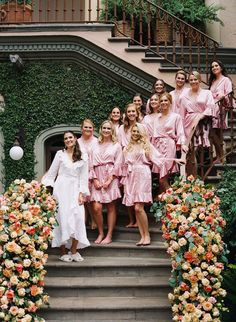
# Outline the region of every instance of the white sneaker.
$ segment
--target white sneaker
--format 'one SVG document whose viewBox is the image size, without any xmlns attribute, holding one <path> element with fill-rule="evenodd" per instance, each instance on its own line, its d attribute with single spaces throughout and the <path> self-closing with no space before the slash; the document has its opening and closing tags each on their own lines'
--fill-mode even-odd
<svg viewBox="0 0 236 322">
<path fill-rule="evenodd" d="M 78 252 L 74 254 L 71 254 L 71 256 L 72 260 L 76 262 L 83 261 L 84 259 Z"/>
<path fill-rule="evenodd" d="M 67 262 L 72 262 L 72 256 L 70 254 L 66 254 L 64 255 L 63 255 L 60 257 L 58 258 L 62 261 Z"/>
</svg>

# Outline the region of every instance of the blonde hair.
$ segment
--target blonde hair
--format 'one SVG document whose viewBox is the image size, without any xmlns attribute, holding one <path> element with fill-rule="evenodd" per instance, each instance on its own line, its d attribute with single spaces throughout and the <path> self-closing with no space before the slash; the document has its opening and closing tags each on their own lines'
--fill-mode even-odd
<svg viewBox="0 0 236 322">
<path fill-rule="evenodd" d="M 94 130 L 95 128 L 95 126 L 91 119 L 84 119 L 81 124 L 81 130 L 83 127 L 85 122 L 89 123 L 93 128 Z"/>
<path fill-rule="evenodd" d="M 149 156 L 150 154 L 150 143 L 145 132 L 143 127 L 140 124 L 136 123 L 135 124 L 131 126 L 131 138 L 126 148 L 125 147 L 125 152 L 130 152 L 134 150 L 134 144 L 138 143 L 140 148 L 144 150 L 146 156 Z M 138 141 L 137 142 L 132 140 L 132 131 L 134 127 L 137 127 L 138 131 L 139 131 L 140 137 Z"/>
<path fill-rule="evenodd" d="M 125 116 L 124 117 L 124 131 L 127 132 L 130 127 L 129 120 L 127 115 L 127 111 L 129 107 L 134 107 L 136 112 L 136 122 L 138 122 L 139 118 L 140 120 L 141 114 L 137 107 L 134 103 L 131 103 L 127 105 L 124 112 Z"/>
<path fill-rule="evenodd" d="M 196 71 L 192 71 L 189 75 L 189 79 L 191 75 L 192 75 L 198 79 L 200 83 L 202 80 L 200 73 Z"/>
<path fill-rule="evenodd" d="M 105 122 L 104 120 L 100 126 L 99 130 L 99 134 L 98 141 L 100 143 L 102 143 L 104 142 L 103 134 L 102 133 L 102 129 L 105 123 L 109 123 L 111 127 L 111 140 L 113 143 L 117 142 L 117 139 L 115 129 L 113 123 L 109 120 L 105 120 Z"/>
<path fill-rule="evenodd" d="M 187 73 L 183 70 L 178 70 L 175 75 L 175 80 L 179 74 L 183 75 L 185 77 L 185 81 L 187 81 Z"/>
<path fill-rule="evenodd" d="M 173 101 L 172 96 L 170 93 L 166 92 L 165 92 L 162 94 L 161 95 L 159 99 L 161 102 L 161 98 L 164 96 L 166 96 L 168 100 L 170 103 L 171 105 Z"/>
</svg>

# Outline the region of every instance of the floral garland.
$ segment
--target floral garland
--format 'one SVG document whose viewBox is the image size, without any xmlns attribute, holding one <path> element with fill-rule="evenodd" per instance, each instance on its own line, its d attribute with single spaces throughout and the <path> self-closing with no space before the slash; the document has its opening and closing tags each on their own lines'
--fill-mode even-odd
<svg viewBox="0 0 236 322">
<path fill-rule="evenodd" d="M 221 322 L 221 313 L 225 310 L 223 298 L 226 296 L 226 291 L 221 287 L 222 279 L 222 271 L 227 260 L 225 256 L 227 251 L 225 245 L 222 240 L 221 234 L 226 223 L 222 217 L 219 208 L 220 198 L 216 196 L 214 188 L 207 188 L 202 181 L 191 176 L 185 180 L 179 179 L 164 193 L 160 195 L 160 202 L 153 205 L 152 211 L 157 218 L 161 218 L 162 224 L 163 238 L 166 240 L 168 247 L 167 251 L 171 257 L 172 263 L 172 272 L 170 280 L 170 284 L 173 288 L 173 292 L 168 295 L 170 301 L 172 305 L 173 321 L 191 322 L 206 321 Z"/>
<path fill-rule="evenodd" d="M 56 222 L 55 217 L 56 203 L 52 196 L 47 192 L 46 187 L 35 181 L 28 183 L 24 180 L 16 179 L 10 186 L 4 195 L 0 197 L 0 320 L 15 322 L 43 321 L 45 320 L 37 316 L 36 311 L 44 304 L 48 303 L 48 296 L 44 291 L 44 277 L 46 273 L 44 266 L 47 260 L 48 256 L 45 251 L 48 247 L 48 243 L 52 238 L 52 229 Z"/>
</svg>

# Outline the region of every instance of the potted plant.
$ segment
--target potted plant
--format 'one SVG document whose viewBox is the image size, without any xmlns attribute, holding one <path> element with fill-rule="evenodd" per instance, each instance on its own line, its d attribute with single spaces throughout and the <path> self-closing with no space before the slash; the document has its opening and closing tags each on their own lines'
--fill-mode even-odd
<svg viewBox="0 0 236 322">
<path fill-rule="evenodd" d="M 222 23 L 217 14 L 219 10 L 224 8 L 218 5 L 214 5 L 206 6 L 204 0 L 152 0 L 152 3 L 158 5 L 170 13 L 174 15 L 200 30 L 205 30 L 205 26 L 207 22 L 211 22 L 216 21 Z M 114 15 L 114 0 L 102 0 L 102 8 L 100 17 L 105 20 L 106 19 L 116 21 L 123 21 L 123 0 L 116 0 L 116 15 Z M 133 2 L 130 0 L 125 2 L 125 20 L 127 21 L 131 20 L 132 15 L 133 16 L 135 25 L 138 26 L 139 22 L 140 14 L 140 0 L 134 0 Z M 143 31 L 145 30 L 148 16 L 148 1 L 142 0 L 142 7 Z M 153 18 L 151 23 L 153 27 L 152 29 L 155 29 L 155 12 L 156 14 L 155 6 L 150 6 L 152 18 Z M 160 23 L 167 25 L 165 21 L 160 21 Z"/>
<path fill-rule="evenodd" d="M 1 20 L 7 23 L 30 22 L 32 19 L 32 0 L 0 0 Z"/>
</svg>

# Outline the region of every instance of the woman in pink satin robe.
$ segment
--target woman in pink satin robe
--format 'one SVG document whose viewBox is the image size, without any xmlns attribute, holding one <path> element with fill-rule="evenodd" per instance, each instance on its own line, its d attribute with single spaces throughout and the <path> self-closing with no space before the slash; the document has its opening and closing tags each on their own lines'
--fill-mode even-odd
<svg viewBox="0 0 236 322">
<path fill-rule="evenodd" d="M 97 143 L 97 138 L 93 135 L 94 133 L 94 129 L 95 127 L 93 123 L 90 119 L 86 119 L 82 122 L 81 127 L 82 134 L 81 136 L 78 140 L 79 145 L 82 152 L 87 154 L 90 161 L 90 155 L 93 150 L 94 147 Z M 92 229 L 96 229 L 96 224 L 93 218 L 93 215 L 90 202 L 90 196 L 87 196 L 85 202 L 84 207 L 85 205 L 85 221 L 88 222 L 89 220 L 89 215 L 91 223 L 90 224 Z M 91 194 L 91 184 L 89 181 L 89 188 Z"/>
<path fill-rule="evenodd" d="M 124 124 L 120 126 L 118 133 L 118 140 L 122 147 L 123 148 L 125 148 L 128 144 L 130 140 L 131 136 L 131 127 L 138 122 L 139 118 L 139 115 L 137 107 L 134 103 L 132 103 L 127 105 L 125 109 Z M 137 227 L 137 226 L 134 209 L 133 207 L 128 207 L 129 223 L 125 226 L 128 228 Z M 144 124 L 139 123 L 141 128 L 147 133 L 145 126 Z"/>
<path fill-rule="evenodd" d="M 229 105 L 229 100 L 227 96 L 223 102 L 222 121 L 220 118 L 220 109 L 217 103 L 221 99 L 228 94 L 232 92 L 233 88 L 232 87 L 232 83 L 230 79 L 227 75 L 224 65 L 218 60 L 214 60 L 211 64 L 211 68 L 209 82 L 209 88 L 213 95 L 214 100 L 216 104 L 215 105 L 216 113 L 216 118 L 213 119 L 212 123 L 211 136 L 216 152 L 216 157 L 220 162 L 223 155 L 223 151 L 221 139 L 221 129 L 227 128 L 227 124 L 226 115 L 224 108 L 227 108 Z"/>
<path fill-rule="evenodd" d="M 176 157 L 176 150 L 178 149 L 186 151 L 185 141 L 186 141 L 184 132 L 182 119 L 181 116 L 173 112 L 171 108 L 172 100 L 172 96 L 168 93 L 163 93 L 160 98 L 160 113 L 156 113 L 155 117 L 151 121 L 150 117 L 146 119 L 150 123 L 146 124 L 150 136 L 151 142 L 153 145 L 166 161 L 164 165 L 162 173 L 160 173 L 160 169 L 153 164 L 152 172 L 160 174 L 160 192 L 164 191 L 169 187 L 168 180 L 168 174 L 174 172 L 178 172 L 178 168 L 174 161 Z M 154 94 L 151 98 L 151 107 L 157 105 L 157 103 L 154 99 L 155 97 Z"/>
<path fill-rule="evenodd" d="M 179 101 L 180 95 L 184 93 L 187 89 L 185 86 L 185 85 L 187 81 L 187 74 L 182 70 L 178 70 L 175 76 L 175 82 L 176 86 L 174 90 L 170 92 L 170 93 L 172 97 L 172 111 L 178 114 L 180 114 L 180 108 Z"/>
<path fill-rule="evenodd" d="M 191 174 L 195 176 L 197 175 L 197 166 L 195 152 L 198 146 L 209 147 L 210 145 L 209 136 L 209 132 L 212 118 L 215 116 L 215 105 L 212 93 L 208 90 L 201 88 L 201 77 L 199 73 L 194 71 L 189 75 L 189 80 L 190 88 L 186 92 L 181 95 L 179 102 L 182 116 L 184 121 L 184 126 L 187 143 L 189 146 L 189 150 L 187 158 L 187 163 L 186 168 L 188 176 Z M 190 144 L 192 137 L 194 143 Z"/>
<path fill-rule="evenodd" d="M 121 165 L 122 167 L 122 149 L 116 138 L 115 131 L 111 121 L 108 120 L 103 122 L 100 128 L 98 142 L 91 153 L 90 166 L 90 180 L 92 181 L 91 196 L 91 200 L 93 204 L 93 213 L 98 229 L 98 236 L 94 243 L 99 244 L 108 244 L 112 242 L 112 236 L 116 221 L 116 200 L 120 198 L 121 196 L 119 188 L 119 181 L 118 177 L 122 174 Z M 107 220 L 108 228 L 107 235 L 104 236 L 103 222 L 102 205 L 105 204 L 107 208 Z"/>
<path fill-rule="evenodd" d="M 215 116 L 215 106 L 213 96 L 211 91 L 201 88 L 201 77 L 199 73 L 194 71 L 189 75 L 189 80 L 190 88 L 186 91 L 180 97 L 179 103 L 182 117 L 184 121 L 185 137 L 186 135 L 187 142 L 190 142 L 190 135 L 194 126 L 199 123 L 199 121 L 204 119 L 204 123 L 202 129 L 203 133 L 201 135 L 199 126 L 196 130 L 194 136 L 194 146 L 198 146 L 201 145 L 205 147 L 210 147 L 209 135 L 209 131 L 211 119 Z"/>
<path fill-rule="evenodd" d="M 123 152 L 124 164 L 124 169 L 122 181 L 121 181 L 124 185 L 124 194 L 123 203 L 129 207 L 134 206 L 136 218 L 141 238 L 136 244 L 138 246 L 146 246 L 151 244 L 150 236 L 148 226 L 148 219 L 143 205 L 152 202 L 152 195 L 151 172 L 150 167 L 153 162 L 162 172 L 163 160 L 159 159 L 161 157 L 150 143 L 147 138 L 143 129 L 139 124 L 136 124 L 131 127 L 131 138 L 129 144 L 125 148 Z"/>
</svg>

